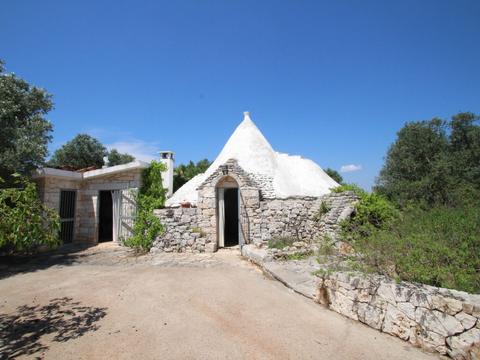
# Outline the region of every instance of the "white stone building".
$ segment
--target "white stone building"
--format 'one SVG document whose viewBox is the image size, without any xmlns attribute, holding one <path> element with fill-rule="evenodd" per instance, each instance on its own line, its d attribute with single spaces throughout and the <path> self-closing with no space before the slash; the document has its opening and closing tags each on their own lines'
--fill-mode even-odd
<svg viewBox="0 0 480 360">
<path fill-rule="evenodd" d="M 133 220 L 135 205 L 133 193 L 141 186 L 141 171 L 150 165 L 141 161 L 135 161 L 127 164 L 83 172 L 68 171 L 51 168 L 45 168 L 38 170 L 34 176 L 34 180 L 37 184 L 41 200 L 50 207 L 58 210 L 61 220 L 61 231 L 60 236 L 64 243 L 83 243 L 94 244 L 105 241 L 118 241 L 123 237 L 129 236 Z"/>
<path fill-rule="evenodd" d="M 165 209 L 156 210 L 156 214 L 166 226 L 166 231 L 154 244 L 154 250 L 182 252 L 187 251 L 215 251 L 220 247 L 234 246 L 254 243 L 261 245 L 271 238 L 284 236 L 297 238 L 299 240 L 310 240 L 322 234 L 334 236 L 338 228 L 338 222 L 347 212 L 351 212 L 352 194 L 332 194 L 330 189 L 339 185 L 311 160 L 274 151 L 271 146 L 246 112 L 243 120 L 234 132 L 216 159 L 205 173 L 198 175 L 182 186 L 167 200 Z M 317 216 L 322 202 L 327 203 L 330 210 L 320 221 Z"/>
</svg>

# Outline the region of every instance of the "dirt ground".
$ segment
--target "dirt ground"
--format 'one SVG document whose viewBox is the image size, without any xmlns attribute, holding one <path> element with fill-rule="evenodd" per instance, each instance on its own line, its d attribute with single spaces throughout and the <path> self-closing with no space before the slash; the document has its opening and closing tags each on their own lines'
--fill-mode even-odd
<svg viewBox="0 0 480 360">
<path fill-rule="evenodd" d="M 434 355 L 424 353 L 404 342 L 347 319 L 289 290 L 279 283 L 266 277 L 257 267 L 240 258 L 238 251 L 225 251 L 207 255 L 168 254 L 133 257 L 125 250 L 112 244 L 104 244 L 83 250 L 69 249 L 55 255 L 44 255 L 25 264 L 4 265 L 0 270 L 0 358 L 91 359 L 372 359 L 435 359 Z"/>
</svg>

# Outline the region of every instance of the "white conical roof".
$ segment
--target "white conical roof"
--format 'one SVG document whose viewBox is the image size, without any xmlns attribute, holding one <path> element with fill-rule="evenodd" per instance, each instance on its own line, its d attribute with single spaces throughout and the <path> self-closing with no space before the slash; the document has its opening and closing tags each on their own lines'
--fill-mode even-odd
<svg viewBox="0 0 480 360">
<path fill-rule="evenodd" d="M 275 152 L 269 143 L 250 118 L 249 113 L 245 111 L 243 120 L 231 136 L 218 156 L 205 173 L 198 175 L 185 184 L 172 195 L 166 202 L 166 206 L 176 206 L 185 201 L 195 204 L 198 198 L 197 187 L 223 164 L 230 159 L 236 159 L 239 165 L 245 172 L 249 173 L 254 180 L 259 176 L 263 179 L 270 179 L 274 193 L 267 197 L 282 198 L 297 196 L 319 196 L 329 193 L 331 188 L 339 185 L 331 178 L 313 161 L 296 156 Z"/>
</svg>

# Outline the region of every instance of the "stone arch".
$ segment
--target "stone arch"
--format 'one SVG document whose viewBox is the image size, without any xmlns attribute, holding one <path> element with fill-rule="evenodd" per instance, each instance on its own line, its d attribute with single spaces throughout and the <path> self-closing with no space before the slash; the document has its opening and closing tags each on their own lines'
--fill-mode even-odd
<svg viewBox="0 0 480 360">
<path fill-rule="evenodd" d="M 242 244 L 251 243 L 252 235 L 251 219 L 253 219 L 255 211 L 260 205 L 260 192 L 259 188 L 253 179 L 238 164 L 236 160 L 231 159 L 221 165 L 197 188 L 198 192 L 198 200 L 197 205 L 201 213 L 199 226 L 204 230 L 207 235 L 206 240 L 206 247 L 207 251 L 215 251 L 218 247 L 218 229 L 217 188 L 227 177 L 232 179 L 238 184 L 239 200 L 240 207 L 239 211 L 240 229 Z"/>
</svg>

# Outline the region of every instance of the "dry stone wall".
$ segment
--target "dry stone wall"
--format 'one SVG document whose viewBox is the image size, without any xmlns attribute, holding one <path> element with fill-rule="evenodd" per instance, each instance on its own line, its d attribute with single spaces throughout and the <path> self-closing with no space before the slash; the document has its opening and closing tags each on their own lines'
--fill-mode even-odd
<svg viewBox="0 0 480 360">
<path fill-rule="evenodd" d="M 254 243 L 258 246 L 264 246 L 269 239 L 277 237 L 292 237 L 298 242 L 310 244 L 321 235 L 327 235 L 336 240 L 340 227 L 339 222 L 351 214 L 356 197 L 353 193 L 329 194 L 319 198 L 296 198 L 269 200 L 260 201 L 257 190 L 249 188 L 241 188 L 242 205 L 241 216 L 242 229 L 245 235 L 246 243 Z M 216 231 L 217 227 L 215 187 L 203 187 L 202 196 L 197 208 L 168 208 L 155 210 L 155 214 L 165 226 L 165 233 L 158 237 L 153 245 L 153 251 L 180 252 L 211 252 L 217 249 L 217 238 Z M 327 204 L 329 211 L 325 214 L 318 214 L 322 203 Z"/>
<path fill-rule="evenodd" d="M 153 252 L 157 251 L 170 252 L 195 252 L 193 253 L 205 252 L 206 247 L 210 240 L 206 238 L 206 233 L 199 228 L 199 208 L 167 208 L 153 211 L 165 227 L 165 232 L 155 240 L 152 249 Z"/>
<path fill-rule="evenodd" d="M 311 242 L 321 235 L 328 235 L 333 240 L 337 240 L 341 220 L 349 217 L 354 209 L 354 203 L 357 198 L 352 192 L 345 192 L 343 193 L 333 193 L 319 197 L 303 197 L 262 201 L 259 208 L 255 210 L 255 216 L 253 220 L 254 234 L 255 232 L 254 242 L 265 242 L 272 238 L 281 237 L 290 237 L 302 242 Z M 328 210 L 325 214 L 321 213 L 322 203 Z"/>
<path fill-rule="evenodd" d="M 317 297 L 317 301 L 327 306 L 331 309 L 349 318 L 356 320 L 381 331 L 398 337 L 415 345 L 431 351 L 446 354 L 455 359 L 480 359 L 480 295 L 474 295 L 463 292 L 404 282 L 398 283 L 383 276 L 377 275 L 364 275 L 357 273 L 341 273 L 326 274 L 319 282 Z"/>
</svg>

